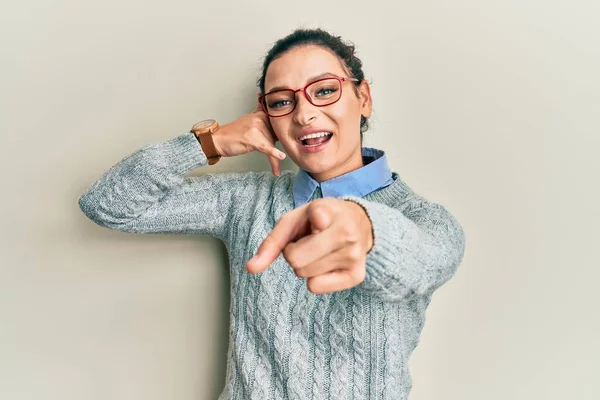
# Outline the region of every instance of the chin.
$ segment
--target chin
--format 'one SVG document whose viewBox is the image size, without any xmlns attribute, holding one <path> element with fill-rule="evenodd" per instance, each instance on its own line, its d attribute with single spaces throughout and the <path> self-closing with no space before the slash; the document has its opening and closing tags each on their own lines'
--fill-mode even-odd
<svg viewBox="0 0 600 400">
<path fill-rule="evenodd" d="M 315 161 L 311 162 L 305 163 L 305 167 L 300 167 L 308 172 L 316 174 L 322 174 L 335 168 L 335 161 L 327 162 L 324 160 L 320 160 L 316 162 Z"/>
</svg>

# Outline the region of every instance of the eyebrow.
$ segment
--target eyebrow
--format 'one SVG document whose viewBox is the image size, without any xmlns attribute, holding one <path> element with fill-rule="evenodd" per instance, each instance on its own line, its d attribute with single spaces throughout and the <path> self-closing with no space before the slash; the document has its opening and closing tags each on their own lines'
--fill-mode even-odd
<svg viewBox="0 0 600 400">
<path fill-rule="evenodd" d="M 326 72 L 312 77 L 308 79 L 306 84 L 307 84 L 326 77 L 337 77 L 337 75 L 330 72 Z M 282 86 L 277 86 L 270 89 L 270 90 L 266 92 L 264 93 L 269 93 L 278 90 L 285 89 L 289 89 L 288 87 L 281 85 Z"/>
</svg>

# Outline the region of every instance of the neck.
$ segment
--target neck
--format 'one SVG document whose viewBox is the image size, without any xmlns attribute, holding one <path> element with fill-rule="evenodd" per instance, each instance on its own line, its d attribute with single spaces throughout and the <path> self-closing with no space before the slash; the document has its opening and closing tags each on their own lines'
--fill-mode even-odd
<svg viewBox="0 0 600 400">
<path fill-rule="evenodd" d="M 307 172 L 314 180 L 320 183 L 343 175 L 351 172 L 355 170 L 359 169 L 364 166 L 364 163 L 362 155 L 362 147 L 360 147 L 358 152 L 354 152 L 352 156 L 343 164 L 337 166 L 332 170 L 321 173 L 315 173 Z"/>
</svg>

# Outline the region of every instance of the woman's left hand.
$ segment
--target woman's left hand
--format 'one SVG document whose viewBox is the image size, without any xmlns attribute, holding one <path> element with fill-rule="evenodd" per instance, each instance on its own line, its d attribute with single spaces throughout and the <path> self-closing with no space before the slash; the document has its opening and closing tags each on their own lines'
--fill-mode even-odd
<svg viewBox="0 0 600 400">
<path fill-rule="evenodd" d="M 373 238 L 371 222 L 363 208 L 355 202 L 332 198 L 321 198 L 312 201 L 283 215 L 259 247 L 256 256 L 250 260 L 246 266 L 248 272 L 255 274 L 266 270 L 281 252 L 298 277 L 307 279 L 308 290 L 316 294 L 321 294 L 344 290 L 359 285 L 366 277 L 366 255 L 373 245 Z"/>
</svg>

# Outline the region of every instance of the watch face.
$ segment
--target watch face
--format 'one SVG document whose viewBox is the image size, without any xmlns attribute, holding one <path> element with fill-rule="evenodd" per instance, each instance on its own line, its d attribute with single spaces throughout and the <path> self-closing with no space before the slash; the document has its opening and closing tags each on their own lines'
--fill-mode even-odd
<svg viewBox="0 0 600 400">
<path fill-rule="evenodd" d="M 213 119 L 206 119 L 208 120 L 204 120 L 197 123 L 192 127 L 192 130 L 195 130 L 208 128 L 213 125 L 216 121 Z"/>
</svg>

